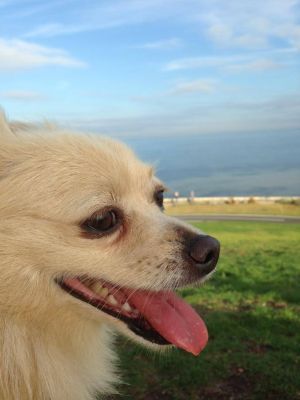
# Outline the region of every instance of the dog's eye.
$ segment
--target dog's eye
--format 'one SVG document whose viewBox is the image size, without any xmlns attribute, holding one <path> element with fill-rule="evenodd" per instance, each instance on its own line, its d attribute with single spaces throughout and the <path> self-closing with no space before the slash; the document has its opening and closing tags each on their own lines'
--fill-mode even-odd
<svg viewBox="0 0 300 400">
<path fill-rule="evenodd" d="M 113 210 L 108 210 L 104 211 L 99 211 L 95 213 L 87 220 L 81 226 L 86 230 L 91 233 L 100 234 L 105 234 L 113 232 L 119 225 L 120 221 L 119 217 L 117 212 Z"/>
<path fill-rule="evenodd" d="M 164 190 L 160 190 L 156 192 L 155 191 L 154 198 L 155 202 L 162 210 L 163 208 L 164 194 Z"/>
</svg>

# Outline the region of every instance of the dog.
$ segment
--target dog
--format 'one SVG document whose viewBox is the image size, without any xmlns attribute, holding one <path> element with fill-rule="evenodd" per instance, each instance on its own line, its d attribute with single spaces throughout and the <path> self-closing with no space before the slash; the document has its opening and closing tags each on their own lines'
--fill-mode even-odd
<svg viewBox="0 0 300 400">
<path fill-rule="evenodd" d="M 154 175 L 153 168 L 137 159 L 133 152 L 120 142 L 104 137 L 67 132 L 54 127 L 31 126 L 24 124 L 10 124 L 2 114 L 0 121 L 0 400 L 91 400 L 114 392 L 119 378 L 115 366 L 116 357 L 113 350 L 114 332 L 119 332 L 145 346 L 158 350 L 175 346 L 196 355 L 205 347 L 208 336 L 204 322 L 193 309 L 174 293 L 175 289 L 205 280 L 214 272 L 219 256 L 220 246 L 218 241 L 190 226 L 163 213 L 164 184 Z"/>
</svg>

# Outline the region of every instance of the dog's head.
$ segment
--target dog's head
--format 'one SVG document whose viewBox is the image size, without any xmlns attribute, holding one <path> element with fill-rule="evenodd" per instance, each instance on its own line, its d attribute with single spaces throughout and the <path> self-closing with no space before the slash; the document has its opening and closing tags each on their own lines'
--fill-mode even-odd
<svg viewBox="0 0 300 400">
<path fill-rule="evenodd" d="M 34 313 L 37 317 L 45 313 L 63 313 L 65 309 L 87 319 L 107 321 L 141 342 L 162 345 L 171 343 L 197 354 L 203 347 L 207 339 L 205 327 L 194 311 L 174 294 L 172 290 L 207 278 L 215 268 L 219 254 L 219 243 L 213 238 L 163 213 L 163 198 L 164 186 L 154 175 L 152 168 L 138 160 L 130 149 L 118 142 L 95 136 L 84 136 L 61 132 L 49 133 L 39 132 L 14 134 L 8 126 L 0 123 L 0 242 L 1 259 L 0 264 L 0 288 L 6 302 L 6 307 L 17 313 Z"/>
</svg>

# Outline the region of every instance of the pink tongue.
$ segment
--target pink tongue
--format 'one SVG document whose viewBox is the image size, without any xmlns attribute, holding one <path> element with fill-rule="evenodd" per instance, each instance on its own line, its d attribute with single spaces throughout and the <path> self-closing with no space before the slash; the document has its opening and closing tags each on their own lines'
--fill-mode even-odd
<svg viewBox="0 0 300 400">
<path fill-rule="evenodd" d="M 203 321 L 191 306 L 185 302 L 179 297 L 172 292 L 163 291 L 157 292 L 141 290 L 133 291 L 129 289 L 122 288 L 122 292 L 126 295 L 130 304 L 134 306 L 145 318 L 154 329 L 169 342 L 180 348 L 185 350 L 197 356 L 204 348 L 208 340 L 208 333 L 205 325 Z M 71 289 L 82 294 L 88 299 L 101 299 L 92 291 L 76 278 L 64 279 L 64 283 Z"/>
<path fill-rule="evenodd" d="M 151 292 L 139 290 L 129 294 L 129 302 L 136 307 L 154 329 L 169 342 L 180 348 L 185 350 L 197 356 L 204 348 L 208 340 L 208 333 L 204 322 L 190 305 L 186 303 L 172 292 Z"/>
</svg>

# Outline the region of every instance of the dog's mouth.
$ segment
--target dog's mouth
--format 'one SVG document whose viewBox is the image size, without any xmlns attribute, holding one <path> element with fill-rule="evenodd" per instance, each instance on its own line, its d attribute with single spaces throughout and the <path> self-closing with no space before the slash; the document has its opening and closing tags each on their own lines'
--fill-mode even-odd
<svg viewBox="0 0 300 400">
<path fill-rule="evenodd" d="M 170 291 L 156 291 L 138 290 L 117 286 L 103 280 L 99 280 L 84 278 L 65 278 L 57 282 L 64 291 L 119 320 L 123 321 L 132 332 L 146 340 L 159 345 L 174 345 L 191 353 L 197 355 L 202 351 L 206 344 L 208 339 L 208 334 L 205 324 L 193 308 L 174 293 Z"/>
</svg>

